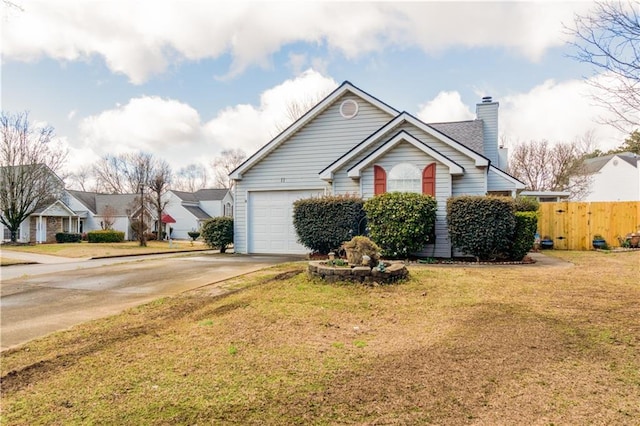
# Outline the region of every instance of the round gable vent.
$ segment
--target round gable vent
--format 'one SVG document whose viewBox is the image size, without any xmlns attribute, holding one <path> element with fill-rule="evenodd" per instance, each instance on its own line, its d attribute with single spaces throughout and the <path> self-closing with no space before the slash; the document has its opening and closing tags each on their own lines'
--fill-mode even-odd
<svg viewBox="0 0 640 426">
<path fill-rule="evenodd" d="M 356 116 L 358 112 L 358 103 L 354 100 L 349 99 L 342 102 L 340 106 L 340 113 L 344 119 L 350 119 Z"/>
</svg>

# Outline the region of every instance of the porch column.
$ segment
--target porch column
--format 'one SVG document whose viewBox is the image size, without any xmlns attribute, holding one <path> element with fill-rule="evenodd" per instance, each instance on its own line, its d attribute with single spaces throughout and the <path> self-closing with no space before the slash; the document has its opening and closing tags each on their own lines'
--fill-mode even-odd
<svg viewBox="0 0 640 426">
<path fill-rule="evenodd" d="M 42 241 L 41 232 L 42 234 L 42 215 L 39 215 L 38 218 L 38 223 L 37 232 L 36 243 L 41 243 Z"/>
</svg>

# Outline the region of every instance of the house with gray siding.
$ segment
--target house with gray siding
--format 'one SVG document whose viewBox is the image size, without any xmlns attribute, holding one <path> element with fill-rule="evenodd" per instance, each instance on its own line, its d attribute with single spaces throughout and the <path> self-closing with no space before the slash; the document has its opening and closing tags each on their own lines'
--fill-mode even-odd
<svg viewBox="0 0 640 426">
<path fill-rule="evenodd" d="M 237 253 L 264 253 L 303 254 L 309 252 L 297 240 L 292 218 L 293 202 L 299 199 L 328 194 L 357 194 L 366 199 L 388 191 L 420 192 L 434 196 L 438 203 L 435 241 L 425 246 L 425 255 L 449 258 L 452 252 L 446 225 L 446 202 L 449 197 L 460 195 L 513 195 L 525 185 L 506 173 L 506 151 L 498 146 L 498 103 L 486 97 L 477 105 L 477 119 L 467 121 L 428 124 L 406 112 L 399 111 L 347 81 L 340 86 L 293 124 L 265 145 L 230 174 L 235 183 L 234 190 L 235 235 L 234 248 Z"/>
</svg>

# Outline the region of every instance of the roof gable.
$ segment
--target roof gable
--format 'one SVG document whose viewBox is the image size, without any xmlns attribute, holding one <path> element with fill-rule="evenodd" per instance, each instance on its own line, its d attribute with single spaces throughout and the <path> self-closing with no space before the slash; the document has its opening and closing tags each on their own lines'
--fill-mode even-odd
<svg viewBox="0 0 640 426">
<path fill-rule="evenodd" d="M 60 200 L 57 200 L 49 205 L 41 209 L 35 211 L 33 214 L 44 216 L 59 216 L 61 215 L 76 216 L 76 213 L 69 207 L 65 203 Z"/>
<path fill-rule="evenodd" d="M 334 172 L 375 143 L 382 137 L 390 131 L 404 123 L 409 123 L 420 129 L 431 136 L 441 141 L 474 160 L 476 166 L 488 166 L 490 162 L 489 159 L 463 144 L 455 140 L 433 127 L 423 122 L 406 112 L 402 112 L 360 143 L 339 158 L 319 173 L 321 179 L 326 180 L 332 180 Z"/>
<path fill-rule="evenodd" d="M 496 167 L 490 164 L 489 171 L 490 173 L 494 173 L 498 176 L 514 185 L 516 190 L 524 189 L 526 185 L 522 182 L 516 178 Z"/>
<path fill-rule="evenodd" d="M 611 154 L 603 156 L 588 159 L 584 161 L 585 167 L 585 172 L 590 174 L 598 172 L 614 158 L 616 157 L 624 161 L 630 165 L 636 168 L 638 167 L 637 163 L 638 157 L 636 154 L 629 152 L 623 152 L 621 153 Z"/>
<path fill-rule="evenodd" d="M 449 168 L 450 175 L 459 175 L 464 173 L 464 168 L 444 155 L 433 149 L 404 130 L 402 130 L 365 158 L 348 170 L 348 176 L 352 178 L 359 178 L 361 170 L 372 164 L 375 161 L 400 143 L 406 142 L 414 146 L 435 159 Z"/>
<path fill-rule="evenodd" d="M 268 143 L 261 148 L 233 171 L 228 175 L 233 179 L 237 180 L 242 179 L 242 174 L 248 170 L 274 150 L 321 113 L 325 110 L 346 93 L 350 93 L 361 98 L 377 107 L 392 116 L 398 115 L 398 111 L 371 95 L 358 88 L 346 80 L 340 86 L 291 125 Z"/>
<path fill-rule="evenodd" d="M 98 213 L 97 212 L 96 203 L 96 193 L 82 191 L 72 190 L 67 190 L 67 192 L 79 202 L 85 206 L 90 211 L 94 214 Z"/>
</svg>

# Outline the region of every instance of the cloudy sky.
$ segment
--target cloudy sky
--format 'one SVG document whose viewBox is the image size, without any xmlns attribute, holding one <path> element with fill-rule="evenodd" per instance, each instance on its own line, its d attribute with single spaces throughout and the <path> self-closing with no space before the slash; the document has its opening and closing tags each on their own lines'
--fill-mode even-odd
<svg viewBox="0 0 640 426">
<path fill-rule="evenodd" d="M 2 3 L 2 110 L 12 112 L 28 110 L 33 121 L 50 123 L 70 151 L 68 169 L 72 171 L 106 154 L 140 150 L 151 152 L 169 161 L 176 170 L 190 163 L 206 164 L 223 149 L 243 148 L 249 155 L 272 138 L 286 121 L 286 106 L 293 101 L 317 97 L 347 80 L 397 109 L 405 110 L 428 122 L 472 119 L 480 97 L 489 95 L 500 102 L 500 134 L 511 143 L 536 139 L 566 142 L 593 130 L 601 150 L 619 145 L 625 136 L 597 122 L 604 112 L 592 104 L 584 78 L 598 78 L 589 67 L 571 59 L 570 37 L 562 25 L 571 26 L 575 13 L 585 13 L 594 5 L 582 2 L 466 2 L 355 3 L 333 2 L 151 1 L 13 0 L 18 8 Z"/>
</svg>

